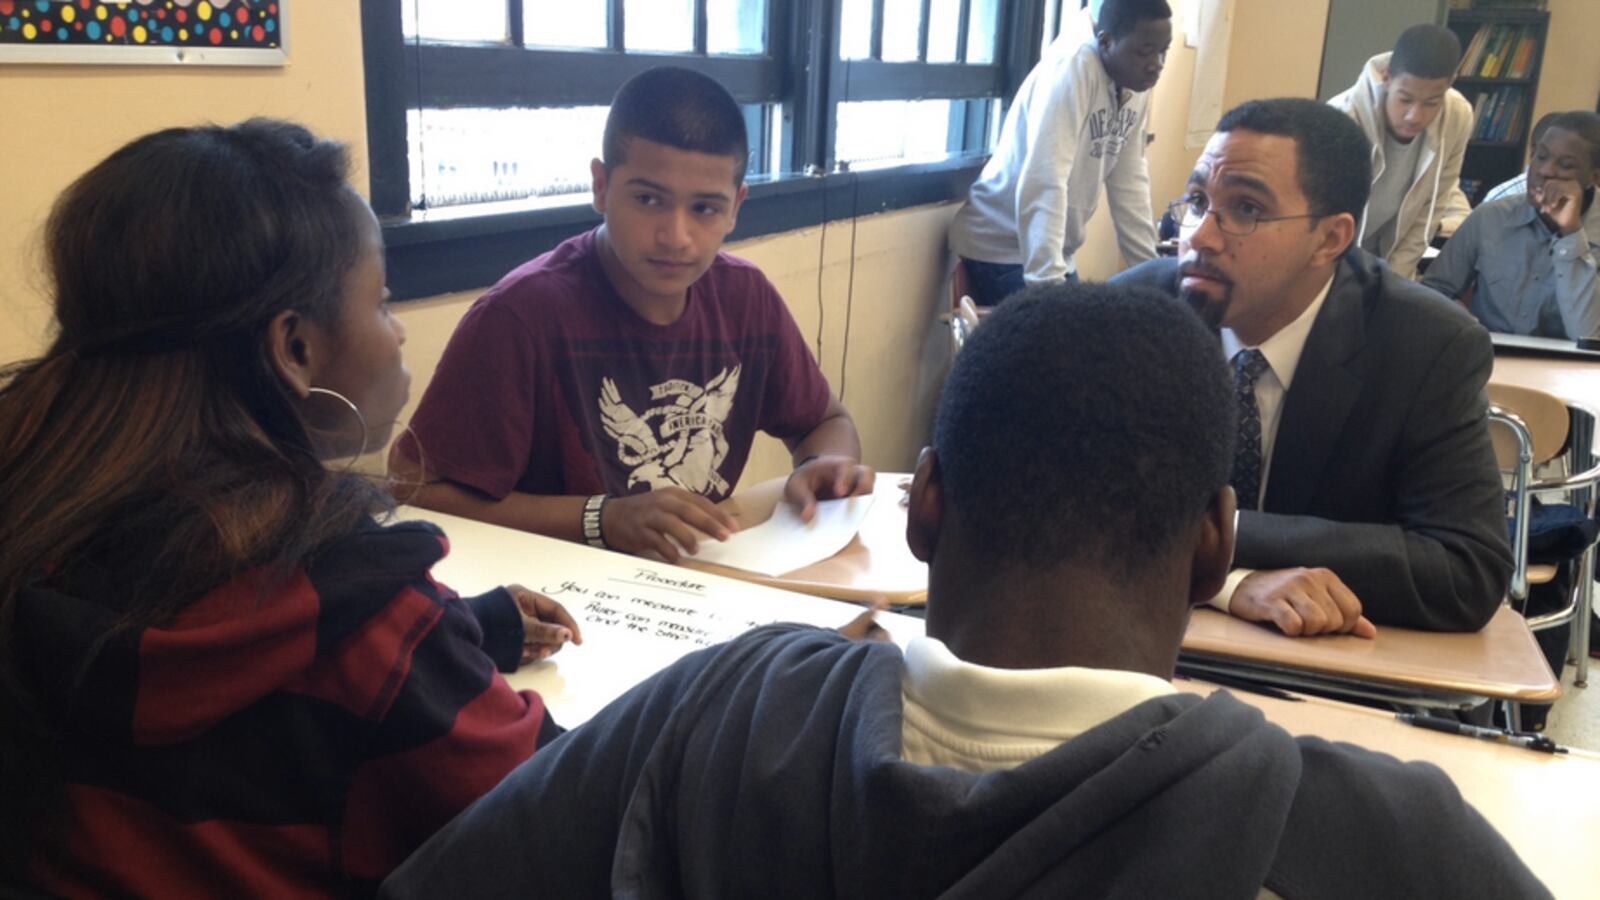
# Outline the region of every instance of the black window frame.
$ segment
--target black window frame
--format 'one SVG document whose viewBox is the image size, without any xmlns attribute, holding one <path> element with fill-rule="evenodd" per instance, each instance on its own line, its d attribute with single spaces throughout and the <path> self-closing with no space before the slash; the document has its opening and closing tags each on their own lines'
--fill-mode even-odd
<svg viewBox="0 0 1600 900">
<path fill-rule="evenodd" d="M 696 0 L 695 54 L 522 47 L 521 0 L 508 0 L 508 42 L 488 44 L 434 43 L 404 39 L 401 0 L 361 0 L 371 201 L 383 224 L 388 251 L 390 288 L 400 300 L 485 288 L 516 266 L 600 221 L 588 205 L 567 205 L 502 212 L 422 214 L 411 210 L 406 115 L 409 107 L 605 105 L 625 78 L 660 63 L 687 66 L 719 79 L 741 104 L 765 104 L 784 117 L 780 175 L 754 180 L 731 241 L 787 231 L 848 217 L 962 198 L 987 157 L 983 152 L 957 152 L 941 161 L 892 166 L 858 172 L 841 171 L 833 154 L 838 103 L 851 101 L 944 99 L 967 100 L 965 116 L 952 116 L 951 148 L 981 147 L 993 96 L 1007 103 L 1037 59 L 1044 26 L 1044 0 L 999 3 L 994 63 L 979 65 L 839 59 L 841 0 L 768 0 L 766 53 L 758 55 L 703 55 L 706 44 L 705 0 Z M 610 46 L 621 47 L 623 39 L 622 0 L 607 0 L 614 6 L 608 22 Z M 881 56 L 884 0 L 873 0 L 873 56 Z M 957 59 L 965 58 L 970 0 L 962 0 Z M 926 55 L 930 0 L 923 0 L 919 58 Z"/>
</svg>

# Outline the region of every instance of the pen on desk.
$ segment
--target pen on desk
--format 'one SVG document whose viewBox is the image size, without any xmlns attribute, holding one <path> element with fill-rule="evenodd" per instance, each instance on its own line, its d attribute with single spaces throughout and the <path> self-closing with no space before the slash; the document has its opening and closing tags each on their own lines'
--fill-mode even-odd
<svg viewBox="0 0 1600 900">
<path fill-rule="evenodd" d="M 1395 716 L 1400 721 L 1413 726 L 1447 733 L 1461 735 L 1520 747 L 1549 754 L 1568 753 L 1567 749 L 1557 745 L 1548 737 L 1544 735 L 1489 728 L 1462 723 L 1451 719 L 1419 714 L 1400 713 Z"/>
</svg>

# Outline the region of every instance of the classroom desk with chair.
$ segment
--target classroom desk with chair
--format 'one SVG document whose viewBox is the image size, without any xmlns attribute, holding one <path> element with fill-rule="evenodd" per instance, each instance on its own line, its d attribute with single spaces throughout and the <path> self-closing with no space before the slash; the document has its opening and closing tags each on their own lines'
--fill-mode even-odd
<svg viewBox="0 0 1600 900">
<path fill-rule="evenodd" d="M 1569 469 L 1574 474 L 1573 481 L 1583 481 L 1595 463 L 1594 447 L 1595 428 L 1600 407 L 1600 354 L 1578 350 L 1569 342 L 1493 334 L 1496 354 L 1491 382 L 1535 389 L 1559 397 L 1572 411 L 1572 428 L 1569 440 Z M 1592 547 L 1583 555 L 1579 565 L 1579 603 L 1571 644 L 1571 655 L 1576 667 L 1574 684 L 1581 688 L 1587 686 L 1588 650 L 1593 612 L 1594 577 L 1596 570 L 1596 550 Z M 1591 489 L 1575 491 L 1574 503 L 1593 512 L 1595 492 Z"/>
<path fill-rule="evenodd" d="M 433 569 L 437 579 L 466 594 L 513 582 L 555 595 L 579 619 L 586 644 L 567 647 L 550 660 L 528 666 L 508 678 L 514 687 L 539 691 L 557 721 L 569 728 L 581 724 L 621 693 L 686 653 L 733 636 L 754 625 L 775 621 L 801 621 L 824 626 L 843 625 L 860 611 L 853 605 L 735 580 L 707 572 L 655 563 L 580 545 L 426 511 L 402 508 L 398 517 L 433 521 L 450 537 L 451 553 Z M 1557 756 L 1404 726 L 1386 713 L 1313 698 L 1295 702 L 1236 690 L 1234 694 L 1292 732 L 1358 743 L 1402 758 L 1428 760 L 1448 772 L 1466 797 L 1501 831 L 1530 867 L 1559 898 L 1595 896 L 1595 882 L 1584 862 L 1600 832 L 1600 805 L 1558 802 L 1563 798 L 1600 796 L 1600 755 L 1576 750 Z M 921 619 L 881 612 L 878 619 L 900 645 L 923 632 Z M 1178 689 L 1208 694 L 1216 686 L 1180 678 Z"/>
</svg>

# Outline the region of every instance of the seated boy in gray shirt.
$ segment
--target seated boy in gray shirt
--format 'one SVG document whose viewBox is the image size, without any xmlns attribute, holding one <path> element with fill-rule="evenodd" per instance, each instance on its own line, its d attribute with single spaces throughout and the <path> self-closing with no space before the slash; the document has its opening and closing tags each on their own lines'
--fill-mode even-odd
<svg viewBox="0 0 1600 900">
<path fill-rule="evenodd" d="M 1597 277 L 1597 262 L 1600 258 L 1600 235 L 1584 225 L 1600 180 L 1600 114 L 1570 111 L 1553 116 L 1537 139 L 1528 168 L 1525 194 L 1513 194 L 1481 204 L 1461 226 L 1426 273 L 1423 284 L 1459 300 L 1474 286 L 1468 307 L 1490 331 L 1572 339 L 1600 337 L 1600 281 Z"/>
</svg>

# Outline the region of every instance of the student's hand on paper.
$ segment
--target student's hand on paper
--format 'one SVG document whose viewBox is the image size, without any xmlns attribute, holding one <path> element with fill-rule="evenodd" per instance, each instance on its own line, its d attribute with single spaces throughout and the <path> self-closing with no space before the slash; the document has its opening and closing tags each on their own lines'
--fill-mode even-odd
<svg viewBox="0 0 1600 900">
<path fill-rule="evenodd" d="M 791 473 L 784 487 L 784 499 L 798 509 L 802 522 L 809 522 L 815 515 L 817 501 L 843 498 L 872 492 L 875 480 L 874 470 L 852 458 L 844 456 L 825 455 L 810 459 Z"/>
<path fill-rule="evenodd" d="M 557 652 L 568 642 L 582 645 L 581 631 L 575 618 L 557 601 L 545 595 L 528 589 L 521 585 L 514 584 L 505 586 L 522 614 L 524 629 L 524 646 L 521 661 L 523 665 L 547 658 Z"/>
<path fill-rule="evenodd" d="M 680 561 L 681 550 L 692 555 L 699 549 L 696 530 L 719 541 L 725 540 L 740 527 L 731 515 L 704 497 L 678 488 L 661 488 L 642 494 L 611 498 L 604 504 L 601 532 L 607 546 L 618 551 L 659 559 L 672 565 Z"/>
<path fill-rule="evenodd" d="M 886 604 L 877 600 L 872 606 L 838 629 L 839 633 L 852 640 L 888 641 L 890 637 L 886 629 L 877 623 L 875 619 L 876 614 L 885 608 Z"/>
<path fill-rule="evenodd" d="M 1346 633 L 1365 638 L 1376 638 L 1376 628 L 1362 613 L 1361 602 L 1336 574 L 1324 567 L 1256 571 L 1240 582 L 1229 603 L 1229 614 L 1250 621 L 1272 623 L 1287 636 Z"/>
<path fill-rule="evenodd" d="M 1540 213 L 1552 222 L 1561 236 L 1570 235 L 1578 231 L 1582 224 L 1583 204 L 1583 193 L 1576 179 L 1546 179 L 1534 195 Z"/>
</svg>

